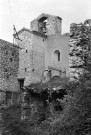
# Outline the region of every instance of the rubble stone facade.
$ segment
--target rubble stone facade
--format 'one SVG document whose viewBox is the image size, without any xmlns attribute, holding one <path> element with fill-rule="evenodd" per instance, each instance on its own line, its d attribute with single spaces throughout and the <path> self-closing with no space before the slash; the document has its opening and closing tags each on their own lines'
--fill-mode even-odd
<svg viewBox="0 0 91 135">
<path fill-rule="evenodd" d="M 91 48 L 90 44 L 91 40 L 90 42 L 91 38 L 91 28 L 90 24 L 89 26 L 87 26 L 84 24 L 86 23 L 82 24 L 83 23 L 77 24 L 74 23 L 70 25 L 70 38 L 69 42 L 70 50 L 69 56 L 70 54 L 69 60 L 69 64 L 70 70 L 69 75 L 70 73 L 70 80 L 75 80 L 73 79 L 79 78 L 80 75 L 84 73 L 82 72 L 85 71 L 87 72 L 87 64 L 89 68 L 89 66 L 91 57 L 90 52 L 91 54 L 90 48 Z"/>
<path fill-rule="evenodd" d="M 0 39 L 0 89 L 6 91 L 19 91 L 19 86 L 17 78 L 18 72 L 18 70 L 19 66 L 18 68 L 19 62 L 19 47 L 18 47 L 15 45 L 6 41 Z"/>
<path fill-rule="evenodd" d="M 19 60 L 19 47 L 15 45 L 4 40 L 1 40 L 0 38 L 0 94 L 1 100 L 4 100 L 5 99 L 5 95 L 7 94 L 9 95 L 9 99 L 10 99 L 12 94 L 14 93 L 12 92 L 17 92 L 15 93 L 19 92 L 20 88 L 19 90 L 19 85 L 17 77 L 18 77 Z"/>
<path fill-rule="evenodd" d="M 82 72 L 82 68 L 78 68 L 77 66 L 78 64 L 78 66 L 82 64 L 82 60 L 79 58 L 79 54 L 78 56 L 76 55 L 75 54 L 80 52 L 82 49 L 81 47 L 80 49 L 79 45 L 77 48 L 76 44 L 77 46 L 77 42 L 78 44 L 80 40 L 79 31 L 80 33 L 79 29 L 80 31 L 79 27 L 80 29 L 80 25 L 78 25 L 74 23 L 70 25 L 70 38 L 69 42 L 70 50 L 69 60 L 70 74 L 70 78 L 72 81 L 75 75 L 77 77 L 79 72 Z M 72 52 L 74 51 L 74 55 Z"/>
</svg>

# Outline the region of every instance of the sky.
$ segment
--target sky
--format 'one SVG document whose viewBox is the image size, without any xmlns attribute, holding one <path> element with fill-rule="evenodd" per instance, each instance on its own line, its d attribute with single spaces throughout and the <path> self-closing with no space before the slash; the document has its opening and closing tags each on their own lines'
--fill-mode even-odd
<svg viewBox="0 0 91 135">
<path fill-rule="evenodd" d="M 70 29 L 70 24 L 73 23 L 78 23 L 83 22 L 87 19 L 91 19 L 91 0 L 0 0 L 0 39 L 3 39 L 10 42 L 13 42 L 13 25 L 15 25 L 17 31 L 18 31 L 24 27 L 29 28 L 30 28 L 30 22 L 34 19 L 38 17 L 41 13 L 45 13 L 53 15 L 60 16 L 62 19 L 62 33 L 68 33 Z"/>
</svg>

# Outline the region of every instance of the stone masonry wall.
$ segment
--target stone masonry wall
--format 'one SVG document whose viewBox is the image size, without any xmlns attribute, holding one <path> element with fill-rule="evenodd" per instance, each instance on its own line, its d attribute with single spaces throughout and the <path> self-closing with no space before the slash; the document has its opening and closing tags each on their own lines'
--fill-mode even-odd
<svg viewBox="0 0 91 135">
<path fill-rule="evenodd" d="M 30 30 L 33 31 L 38 31 L 38 20 L 36 19 L 37 20 L 33 20 L 30 24 Z"/>
<path fill-rule="evenodd" d="M 79 77 L 83 72 L 84 71 L 88 70 L 86 68 L 86 64 L 90 63 L 89 62 L 88 58 L 86 61 L 86 55 L 89 59 L 90 58 L 90 54 L 91 52 L 89 48 L 88 50 L 88 45 L 90 45 L 90 40 L 91 28 L 88 26 L 86 26 L 83 24 L 82 23 L 78 24 L 73 23 L 72 25 L 71 23 L 70 30 L 70 38 L 69 42 L 70 50 L 69 64 L 70 70 L 70 79 L 73 79 L 71 80 L 78 78 L 79 78 Z"/>
<path fill-rule="evenodd" d="M 26 30 L 24 30 L 19 36 L 20 39 L 22 39 L 22 41 L 17 41 L 16 39 L 16 44 L 21 47 L 20 51 L 19 52 L 19 66 L 18 79 L 24 79 L 24 86 L 27 86 L 31 84 L 32 83 L 36 83 L 41 81 L 42 74 L 45 69 L 45 38 L 42 37 L 38 35 L 32 33 Z"/>
<path fill-rule="evenodd" d="M 61 34 L 62 30 L 61 25 L 61 20 L 59 18 L 55 17 L 50 17 L 49 15 L 47 24 L 46 29 L 47 27 L 47 33 L 48 37 L 50 35 L 59 34 L 57 33 Z"/>
<path fill-rule="evenodd" d="M 78 49 L 76 45 L 80 40 L 79 35 L 80 34 L 76 35 L 75 34 L 79 29 L 77 25 L 78 24 L 73 24 L 75 23 L 71 24 L 70 29 L 70 38 L 69 42 L 70 50 L 69 60 L 69 64 L 70 70 L 69 69 L 70 73 L 70 79 L 74 78 L 74 76 L 77 76 L 77 72 L 76 74 L 77 70 L 78 70 L 79 73 L 79 69 L 78 69 L 76 70 L 75 64 L 73 63 L 74 59 L 78 64 L 79 65 L 81 61 L 77 56 L 73 55 L 71 55 L 73 50 L 79 49 L 78 50 L 79 52 L 81 48 L 78 47 Z M 72 37 L 72 35 L 73 35 L 73 36 Z M 75 35 L 75 36 L 74 37 L 74 35 Z M 81 70 L 82 70 L 82 69 L 81 68 Z"/>
<path fill-rule="evenodd" d="M 24 85 L 27 85 L 27 83 L 31 82 L 31 78 L 32 66 L 31 68 L 32 59 L 31 61 L 32 55 L 32 37 L 33 39 L 32 35 L 33 36 L 30 32 L 24 31 L 19 35 L 19 38 L 23 41 L 16 40 L 17 45 L 21 47 L 21 49 L 19 51 L 19 68 L 18 75 L 18 79 L 26 79 L 24 81 Z"/>
<path fill-rule="evenodd" d="M 32 80 L 34 83 L 39 82 L 41 81 L 43 72 L 45 71 L 45 38 L 35 35 L 34 34 L 33 43 L 33 52 L 32 59 L 33 57 L 32 69 L 33 67 L 32 72 Z"/>
<path fill-rule="evenodd" d="M 0 89 L 4 91 L 19 91 L 19 86 L 17 77 L 18 73 L 19 61 L 19 47 L 18 47 L 15 45 L 6 41 L 0 39 Z"/>
</svg>

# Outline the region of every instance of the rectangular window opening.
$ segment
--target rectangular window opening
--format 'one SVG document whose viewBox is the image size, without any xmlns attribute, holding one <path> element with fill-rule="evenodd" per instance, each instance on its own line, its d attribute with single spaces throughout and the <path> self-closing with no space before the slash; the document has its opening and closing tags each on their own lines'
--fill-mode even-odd
<svg viewBox="0 0 91 135">
<path fill-rule="evenodd" d="M 25 68 L 25 73 L 27 70 L 27 68 Z"/>
</svg>

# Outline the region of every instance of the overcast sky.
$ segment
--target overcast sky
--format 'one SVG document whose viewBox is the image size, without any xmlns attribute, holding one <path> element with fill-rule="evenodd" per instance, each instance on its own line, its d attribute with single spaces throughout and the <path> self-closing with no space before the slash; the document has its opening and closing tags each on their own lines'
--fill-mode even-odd
<svg viewBox="0 0 91 135">
<path fill-rule="evenodd" d="M 22 27 L 30 28 L 30 21 L 31 21 L 42 13 L 45 13 L 54 15 L 59 16 L 63 19 L 62 24 L 62 33 L 63 33 L 69 32 L 70 26 L 70 24 L 74 22 L 77 23 L 84 22 L 84 20 L 89 19 L 91 19 L 91 0 L 0 0 L 0 39 L 3 39 L 12 42 L 13 40 L 12 36 L 13 32 L 13 25 L 15 25 L 18 32 Z"/>
</svg>

